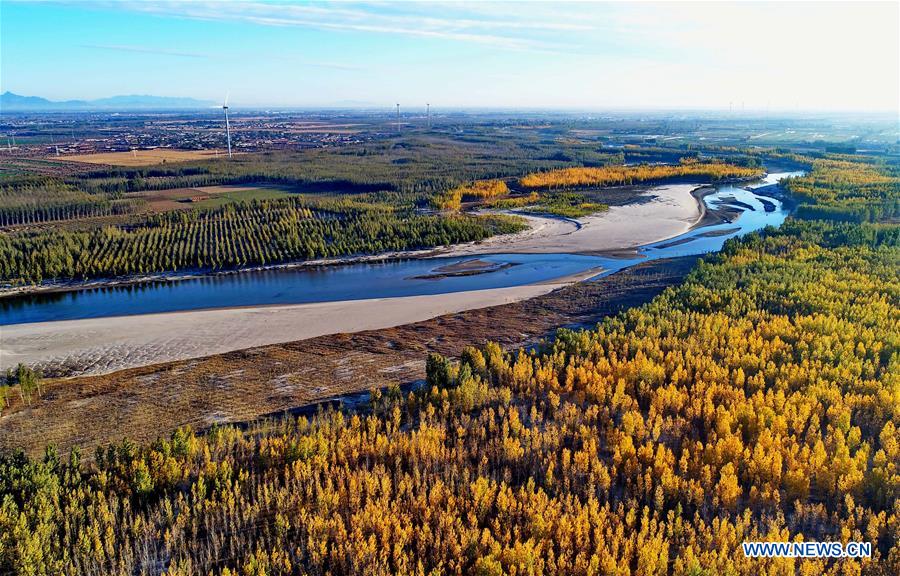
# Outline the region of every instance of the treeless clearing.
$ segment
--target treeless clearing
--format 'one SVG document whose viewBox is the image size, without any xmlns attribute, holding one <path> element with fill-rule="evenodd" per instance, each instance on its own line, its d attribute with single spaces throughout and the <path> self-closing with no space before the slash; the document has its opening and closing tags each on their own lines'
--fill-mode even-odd
<svg viewBox="0 0 900 576">
<path fill-rule="evenodd" d="M 263 184 L 257 185 L 222 185 L 147 191 L 135 193 L 129 193 L 127 197 L 138 197 L 147 200 L 147 212 L 156 213 L 178 210 L 187 210 L 197 208 L 214 208 L 232 202 L 246 201 L 285 197 L 293 193 L 281 187 Z"/>
<path fill-rule="evenodd" d="M 188 150 L 166 149 L 152 149 L 150 150 L 140 150 L 117 152 L 111 152 L 75 155 L 60 157 L 61 160 L 93 164 L 102 164 L 134 167 L 135 166 L 146 166 L 168 162 L 182 162 L 215 158 L 217 154 L 217 150 Z M 227 151 L 219 150 L 218 155 L 223 158 Z"/>
</svg>

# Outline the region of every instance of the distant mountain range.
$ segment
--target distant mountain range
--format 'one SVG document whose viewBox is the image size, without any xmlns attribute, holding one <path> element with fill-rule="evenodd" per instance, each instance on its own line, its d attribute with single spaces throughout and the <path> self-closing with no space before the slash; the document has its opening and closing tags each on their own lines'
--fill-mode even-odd
<svg viewBox="0 0 900 576">
<path fill-rule="evenodd" d="M 67 111 L 90 110 L 164 110 L 206 108 L 216 104 L 214 102 L 180 97 L 165 97 L 145 95 L 124 95 L 92 100 L 80 100 L 52 101 L 44 98 L 33 96 L 23 96 L 7 91 L 0 95 L 0 111 Z"/>
</svg>

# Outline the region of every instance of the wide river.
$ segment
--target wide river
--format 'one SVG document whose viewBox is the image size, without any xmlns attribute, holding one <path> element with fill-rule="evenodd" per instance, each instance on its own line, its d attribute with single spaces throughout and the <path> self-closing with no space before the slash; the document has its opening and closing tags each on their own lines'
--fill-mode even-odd
<svg viewBox="0 0 900 576">
<path fill-rule="evenodd" d="M 746 186 L 721 185 L 704 199 L 708 207 L 726 205 L 743 211 L 734 222 L 697 228 L 674 238 L 640 247 L 638 258 L 617 258 L 570 254 L 490 254 L 477 256 L 478 260 L 507 265 L 501 269 L 484 274 L 433 277 L 444 267 L 474 258 L 470 256 L 446 258 L 408 259 L 377 263 L 364 263 L 306 268 L 284 268 L 216 275 L 175 281 L 158 281 L 120 286 L 18 296 L 0 299 L 0 325 L 4 325 L 217 308 L 293 304 L 435 294 L 517 286 L 548 281 L 598 268 L 609 274 L 648 260 L 706 253 L 719 250 L 727 239 L 770 226 L 779 227 L 789 213 L 778 199 L 755 194 L 754 189 L 776 183 L 783 178 L 803 174 L 799 172 L 770 173 L 764 179 Z"/>
</svg>

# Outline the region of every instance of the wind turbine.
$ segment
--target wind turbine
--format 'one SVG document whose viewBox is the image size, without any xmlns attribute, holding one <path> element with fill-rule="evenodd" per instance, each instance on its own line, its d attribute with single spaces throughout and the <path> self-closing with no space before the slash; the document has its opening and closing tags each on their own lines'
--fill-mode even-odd
<svg viewBox="0 0 900 576">
<path fill-rule="evenodd" d="M 431 126 L 430 121 L 430 103 L 426 103 L 426 115 L 427 127 L 429 130 Z"/>
<path fill-rule="evenodd" d="M 398 135 L 401 131 L 400 126 L 400 105 L 398 102 L 396 105 L 396 115 L 397 127 L 397 131 Z"/>
<path fill-rule="evenodd" d="M 230 93 L 227 93 L 222 106 L 225 115 L 226 131 L 227 138 L 228 154 L 230 160 L 232 156 L 230 134 L 230 127 L 228 113 L 229 108 L 227 103 L 228 99 Z"/>
</svg>

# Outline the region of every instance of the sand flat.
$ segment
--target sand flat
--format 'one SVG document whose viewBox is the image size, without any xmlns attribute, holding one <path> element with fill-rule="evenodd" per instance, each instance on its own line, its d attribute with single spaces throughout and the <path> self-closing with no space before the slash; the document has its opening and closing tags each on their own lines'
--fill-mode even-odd
<svg viewBox="0 0 900 576">
<path fill-rule="evenodd" d="M 68 374 L 103 374 L 127 368 L 176 360 L 189 359 L 265 345 L 301 340 L 325 335 L 394 327 L 461 311 L 486 307 L 528 299 L 597 274 L 600 270 L 593 270 L 550 283 L 442 294 L 289 305 L 218 309 L 34 323 L 0 326 L 0 371 L 21 363 L 41 366 L 52 372 L 64 368 Z"/>
<path fill-rule="evenodd" d="M 440 256 L 458 256 L 491 253 L 591 253 L 627 249 L 667 239 L 689 231 L 703 216 L 699 201 L 690 193 L 701 186 L 694 184 L 675 184 L 650 188 L 646 193 L 652 197 L 646 202 L 611 207 L 608 211 L 577 219 L 577 223 L 573 220 L 532 215 L 520 215 L 528 221 L 530 228 L 520 233 L 492 237 L 477 244 L 473 243 L 455 246 L 441 252 Z"/>
</svg>

